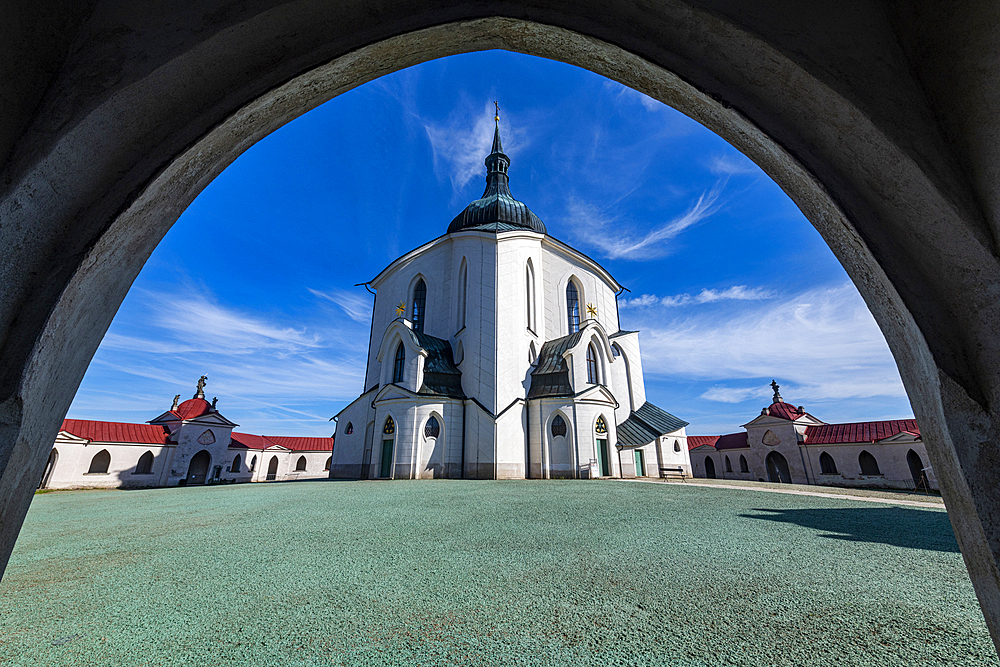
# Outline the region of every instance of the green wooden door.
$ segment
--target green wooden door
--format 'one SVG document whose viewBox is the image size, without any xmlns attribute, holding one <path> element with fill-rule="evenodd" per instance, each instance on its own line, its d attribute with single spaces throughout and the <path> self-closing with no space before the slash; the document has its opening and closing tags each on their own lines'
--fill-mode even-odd
<svg viewBox="0 0 1000 667">
<path fill-rule="evenodd" d="M 638 450 L 634 450 L 635 468 L 637 476 L 645 476 L 645 470 L 643 452 L 644 451 L 636 449 Z"/>
<path fill-rule="evenodd" d="M 393 447 L 394 439 L 384 439 L 382 443 L 382 451 L 380 477 L 385 478 L 391 477 Z"/>
<path fill-rule="evenodd" d="M 598 439 L 598 457 L 600 476 L 610 476 L 610 465 L 608 445 L 607 439 Z"/>
</svg>

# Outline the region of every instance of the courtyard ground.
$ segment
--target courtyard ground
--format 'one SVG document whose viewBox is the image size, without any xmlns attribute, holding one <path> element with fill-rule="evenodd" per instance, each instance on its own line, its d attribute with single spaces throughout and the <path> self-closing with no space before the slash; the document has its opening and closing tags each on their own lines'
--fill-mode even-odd
<svg viewBox="0 0 1000 667">
<path fill-rule="evenodd" d="M 36 496 L 0 588 L 0 663 L 7 665 L 637 665 L 853 666 L 956 665 L 1000 667 L 944 510 L 740 489 L 605 481 L 459 481 L 333 482 L 323 481 L 135 491 L 59 492 Z"/>
</svg>

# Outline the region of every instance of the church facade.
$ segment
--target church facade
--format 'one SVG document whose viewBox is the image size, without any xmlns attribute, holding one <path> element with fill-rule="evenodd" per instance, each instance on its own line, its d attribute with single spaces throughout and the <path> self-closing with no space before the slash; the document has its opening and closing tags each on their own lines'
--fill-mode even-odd
<svg viewBox="0 0 1000 667">
<path fill-rule="evenodd" d="M 704 478 L 737 479 L 786 483 L 854 487 L 908 489 L 938 489 L 938 483 L 930 464 L 917 422 L 913 419 L 828 424 L 806 412 L 803 406 L 793 406 L 782 399 L 776 382 L 771 382 L 774 393 L 771 405 L 763 408 L 760 414 L 743 426 L 744 431 L 718 436 L 688 436 L 688 442 L 694 476 Z"/>
<path fill-rule="evenodd" d="M 180 486 L 226 483 L 299 480 L 328 477 L 334 439 L 322 437 L 265 436 L 234 432 L 237 425 L 224 417 L 217 409 L 217 401 L 207 402 L 203 390 L 207 378 L 201 377 L 194 398 L 181 402 L 177 395 L 170 409 L 144 424 L 70 419 L 64 420 L 49 457 L 39 488 L 61 489 L 78 488 L 126 488 Z"/>
<path fill-rule="evenodd" d="M 484 195 L 455 217 L 444 234 L 395 260 L 367 284 L 375 297 L 364 393 L 337 415 L 337 439 L 330 472 L 333 478 L 566 478 L 658 475 L 662 469 L 691 474 L 684 421 L 646 401 L 638 332 L 619 330 L 617 296 L 623 290 L 609 272 L 584 254 L 548 235 L 544 224 L 525 204 L 514 199 L 508 187 L 509 158 L 504 154 L 497 125 L 492 151 L 486 159 L 487 185 Z"/>
</svg>

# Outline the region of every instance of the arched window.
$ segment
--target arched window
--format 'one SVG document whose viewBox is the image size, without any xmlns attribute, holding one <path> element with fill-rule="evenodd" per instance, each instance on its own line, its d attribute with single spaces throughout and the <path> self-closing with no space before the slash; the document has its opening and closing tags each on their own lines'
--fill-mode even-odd
<svg viewBox="0 0 1000 667">
<path fill-rule="evenodd" d="M 715 479 L 716 477 L 715 464 L 711 457 L 706 456 L 705 462 L 706 476 L 708 478 Z"/>
<path fill-rule="evenodd" d="M 107 474 L 110 464 L 111 456 L 108 450 L 104 449 L 97 453 L 92 459 L 88 472 L 88 474 Z"/>
<path fill-rule="evenodd" d="M 393 435 L 395 432 L 395 427 L 394 422 L 391 416 L 388 416 L 384 424 L 383 431 L 383 435 Z"/>
<path fill-rule="evenodd" d="M 242 462 L 241 455 L 237 454 L 234 458 L 230 468 L 230 472 L 237 473 L 241 472 Z"/>
<path fill-rule="evenodd" d="M 276 479 L 277 471 L 279 463 L 277 455 L 272 457 L 268 465 L 267 473 L 265 477 L 266 481 L 275 481 Z"/>
<path fill-rule="evenodd" d="M 681 452 L 681 446 L 678 440 L 675 440 L 674 443 L 673 448 L 675 452 Z"/>
<path fill-rule="evenodd" d="M 330 469 L 332 462 L 332 456 L 325 461 L 324 468 L 323 467 L 324 472 L 328 472 Z"/>
<path fill-rule="evenodd" d="M 749 471 L 748 467 L 748 463 L 744 455 L 741 454 L 739 459 L 740 471 L 742 473 L 748 473 Z"/>
<path fill-rule="evenodd" d="M 465 327 L 466 321 L 467 284 L 467 266 L 466 259 L 463 257 L 460 268 L 458 288 L 459 292 L 458 305 L 459 309 L 458 316 L 458 326 L 459 330 Z"/>
<path fill-rule="evenodd" d="M 419 279 L 413 289 L 412 310 L 412 318 L 413 330 L 419 332 L 423 332 L 425 317 L 427 288 L 424 279 Z"/>
<path fill-rule="evenodd" d="M 399 343 L 396 350 L 393 369 L 392 383 L 399 384 L 403 382 L 405 366 L 405 350 L 403 344 Z"/>
<path fill-rule="evenodd" d="M 252 459 L 251 462 L 249 472 L 254 473 L 257 460 L 256 454 Z"/>
<path fill-rule="evenodd" d="M 837 474 L 837 468 L 834 460 L 831 455 L 826 452 L 822 452 L 819 459 L 822 474 Z"/>
<path fill-rule="evenodd" d="M 572 280 L 567 283 L 566 293 L 568 324 L 568 333 L 572 334 L 579 331 L 580 319 L 579 296 L 578 289 Z"/>
<path fill-rule="evenodd" d="M 598 384 L 599 379 L 596 352 L 592 343 L 587 348 L 586 358 L 587 366 L 587 380 L 589 384 Z"/>
<path fill-rule="evenodd" d="M 136 466 L 134 474 L 151 474 L 154 457 L 151 451 L 146 451 L 139 459 Z"/>
<path fill-rule="evenodd" d="M 616 358 L 621 356 L 621 350 L 617 343 L 613 343 L 611 348 L 612 350 L 612 355 Z"/>
<path fill-rule="evenodd" d="M 873 476 L 881 475 L 877 461 L 875 457 L 866 450 L 860 453 L 859 458 L 859 464 L 861 468 L 861 474 Z"/>
<path fill-rule="evenodd" d="M 535 346 L 533 341 L 529 343 L 528 357 L 529 359 L 529 365 L 534 365 L 537 360 L 537 355 Z"/>
<path fill-rule="evenodd" d="M 529 330 L 535 331 L 535 284 L 533 266 L 530 258 L 526 265 L 526 325 Z"/>
<path fill-rule="evenodd" d="M 725 457 L 725 471 L 731 473 L 733 472 L 730 458 L 727 454 Z"/>
<path fill-rule="evenodd" d="M 307 463 L 305 456 L 300 456 L 296 463 L 295 471 L 306 471 L 306 467 Z"/>
<path fill-rule="evenodd" d="M 595 432 L 599 435 L 603 435 L 607 434 L 607 426 L 605 420 L 603 416 L 599 416 L 596 423 L 595 428 Z"/>
<path fill-rule="evenodd" d="M 565 421 L 561 415 L 556 415 L 551 423 L 551 432 L 553 437 L 565 437 L 567 432 L 567 426 Z"/>
<path fill-rule="evenodd" d="M 345 429 L 345 435 L 352 435 L 354 430 L 352 422 L 348 422 L 348 423 Z"/>
<path fill-rule="evenodd" d="M 424 430 L 424 434 L 426 438 L 437 438 L 440 434 L 440 425 L 436 417 L 432 415 L 426 422 Z"/>
</svg>

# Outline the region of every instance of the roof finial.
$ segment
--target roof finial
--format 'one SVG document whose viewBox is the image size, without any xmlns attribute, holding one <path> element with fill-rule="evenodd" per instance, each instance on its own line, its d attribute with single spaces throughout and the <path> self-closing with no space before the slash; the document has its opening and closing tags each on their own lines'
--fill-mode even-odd
<svg viewBox="0 0 1000 667">
<path fill-rule="evenodd" d="M 499 108 L 498 101 L 494 100 L 495 109 L 496 109 L 495 115 L 495 119 L 493 120 L 498 123 L 500 119 L 499 112 Z"/>
<path fill-rule="evenodd" d="M 207 375 L 202 375 L 198 381 L 197 385 L 197 389 L 196 393 L 193 398 L 198 399 L 205 399 L 204 388 L 207 381 Z"/>
<path fill-rule="evenodd" d="M 770 386 L 771 386 L 773 390 L 774 394 L 772 399 L 772 403 L 776 403 L 783 402 L 783 400 L 779 393 L 779 386 L 774 379 Z"/>
</svg>

